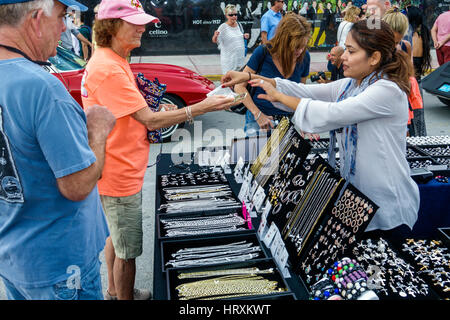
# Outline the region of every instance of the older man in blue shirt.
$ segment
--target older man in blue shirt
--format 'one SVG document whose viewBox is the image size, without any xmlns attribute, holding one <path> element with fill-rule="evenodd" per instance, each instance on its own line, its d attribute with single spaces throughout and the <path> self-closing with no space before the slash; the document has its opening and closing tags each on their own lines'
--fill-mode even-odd
<svg viewBox="0 0 450 320">
<path fill-rule="evenodd" d="M 261 21 L 261 38 L 263 45 L 274 36 L 278 24 L 282 18 L 281 10 L 283 10 L 284 0 L 276 0 L 270 9 L 262 16 Z"/>
</svg>

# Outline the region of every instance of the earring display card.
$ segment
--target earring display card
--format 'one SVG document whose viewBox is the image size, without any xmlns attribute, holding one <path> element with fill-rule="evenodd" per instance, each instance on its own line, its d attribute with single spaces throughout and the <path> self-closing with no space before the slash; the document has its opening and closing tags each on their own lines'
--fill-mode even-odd
<svg viewBox="0 0 450 320">
<path fill-rule="evenodd" d="M 260 259 L 244 262 L 234 263 L 205 267 L 198 267 L 174 269 L 171 268 L 167 269 L 167 280 L 169 300 L 207 300 L 230 299 L 238 299 L 242 297 L 255 297 L 259 298 L 289 293 L 290 289 L 278 270 L 272 259 Z"/>
<path fill-rule="evenodd" d="M 243 234 L 228 236 L 205 237 L 186 240 L 161 240 L 162 266 L 163 273 L 169 268 L 192 267 L 227 263 L 240 262 L 255 259 L 267 258 L 268 255 L 254 232 L 249 234 Z"/>
<path fill-rule="evenodd" d="M 303 276 L 307 284 L 315 282 L 329 265 L 345 256 L 349 250 L 361 237 L 364 231 L 378 209 L 378 206 L 368 199 L 352 185 L 348 184 L 346 188 L 337 200 L 332 205 L 326 213 L 322 223 L 317 229 L 308 247 L 299 258 L 300 263 L 297 267 L 297 272 Z"/>
<path fill-rule="evenodd" d="M 185 214 L 157 214 L 158 235 L 160 239 L 175 238 L 197 237 L 200 236 L 212 236 L 230 234 L 235 234 L 241 232 L 248 232 L 249 230 L 253 230 L 250 217 L 243 215 L 242 209 L 230 210 L 226 212 L 217 213 L 211 212 Z"/>
<path fill-rule="evenodd" d="M 324 214 L 338 195 L 344 181 L 319 155 L 303 163 L 303 168 L 294 176 L 288 180 L 287 186 L 273 188 L 273 192 L 269 195 L 272 202 L 273 208 L 268 217 L 268 222 L 273 221 L 278 227 L 285 242 L 290 260 L 295 269 L 300 262 L 300 256 L 319 226 Z"/>
</svg>

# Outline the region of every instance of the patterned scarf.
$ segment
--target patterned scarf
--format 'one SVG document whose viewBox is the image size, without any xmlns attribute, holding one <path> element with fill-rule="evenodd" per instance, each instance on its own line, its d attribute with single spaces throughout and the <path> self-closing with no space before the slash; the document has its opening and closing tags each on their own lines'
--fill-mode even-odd
<svg viewBox="0 0 450 320">
<path fill-rule="evenodd" d="M 341 173 L 347 184 L 352 181 L 355 174 L 356 159 L 357 139 L 358 139 L 357 124 L 354 124 L 343 127 L 344 128 L 330 131 L 330 143 L 328 153 L 329 164 L 334 168 L 336 159 L 335 149 L 334 147 L 336 143 L 336 133 L 342 132 L 342 142 L 343 150 L 340 150 Z M 362 92 L 372 84 L 380 79 L 380 74 L 374 77 L 375 71 L 368 76 L 366 76 L 358 87 L 357 84 L 357 80 L 351 78 L 344 90 L 340 95 L 336 101 L 339 102 L 348 98 L 356 96 Z"/>
</svg>

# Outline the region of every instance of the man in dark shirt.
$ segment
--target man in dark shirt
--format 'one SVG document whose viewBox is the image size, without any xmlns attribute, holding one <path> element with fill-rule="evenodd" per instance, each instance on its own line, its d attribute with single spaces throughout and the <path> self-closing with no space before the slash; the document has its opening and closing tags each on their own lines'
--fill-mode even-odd
<svg viewBox="0 0 450 320">
<path fill-rule="evenodd" d="M 316 82 L 321 83 L 327 83 L 338 80 L 344 78 L 345 78 L 344 73 L 341 56 L 344 52 L 343 48 L 339 46 L 336 46 L 332 48 L 328 57 L 328 70 L 331 71 L 331 79 L 329 80 L 321 78 Z"/>
</svg>

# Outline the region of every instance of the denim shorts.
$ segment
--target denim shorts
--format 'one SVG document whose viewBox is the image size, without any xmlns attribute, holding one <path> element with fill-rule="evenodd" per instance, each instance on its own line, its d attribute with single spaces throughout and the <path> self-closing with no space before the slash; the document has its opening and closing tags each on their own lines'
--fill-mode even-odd
<svg viewBox="0 0 450 320">
<path fill-rule="evenodd" d="M 247 109 L 245 116 L 245 122 L 244 131 L 246 136 L 255 136 L 259 133 L 260 129 L 260 127 L 252 113 L 248 110 Z"/>
<path fill-rule="evenodd" d="M 110 232 L 111 239 L 113 244 L 116 257 L 117 257 L 123 260 L 134 259 L 142 254 L 143 242 L 142 215 L 142 190 L 135 195 L 120 197 L 100 196 Z"/>
<path fill-rule="evenodd" d="M 101 263 L 97 257 L 87 268 L 87 269 L 84 273 L 80 273 L 78 278 L 75 277 L 76 273 L 72 273 L 73 277 L 70 274 L 68 279 L 50 286 L 33 288 L 26 288 L 16 285 L 5 279 L 3 279 L 7 296 L 9 300 L 104 300 L 102 289 L 100 270 Z"/>
</svg>

